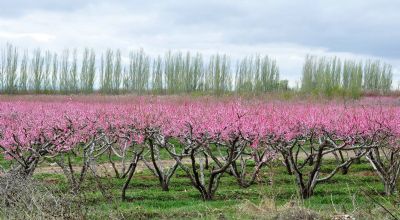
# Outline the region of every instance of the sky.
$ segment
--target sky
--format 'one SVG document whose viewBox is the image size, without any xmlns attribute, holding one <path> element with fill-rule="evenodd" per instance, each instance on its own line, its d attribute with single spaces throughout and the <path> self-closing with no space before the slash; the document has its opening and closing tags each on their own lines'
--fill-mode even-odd
<svg viewBox="0 0 400 220">
<path fill-rule="evenodd" d="M 179 0 L 140 1 L 70 0 L 0 0 L 0 46 L 10 43 L 21 49 L 29 49 L 40 48 L 57 52 L 67 48 L 81 50 L 87 47 L 101 53 L 109 48 L 119 49 L 127 56 L 129 51 L 142 48 L 152 56 L 163 54 L 168 50 L 201 52 L 206 56 L 216 53 L 225 53 L 231 56 L 233 60 L 253 54 L 267 55 L 276 59 L 280 69 L 282 79 L 288 79 L 292 87 L 300 81 L 302 65 L 307 54 L 321 56 L 336 56 L 352 59 L 379 59 L 392 65 L 394 77 L 393 87 L 397 88 L 400 82 L 400 0 L 323 0 L 318 1 L 298 0 L 250 0 L 246 1 L 232 0 Z"/>
</svg>

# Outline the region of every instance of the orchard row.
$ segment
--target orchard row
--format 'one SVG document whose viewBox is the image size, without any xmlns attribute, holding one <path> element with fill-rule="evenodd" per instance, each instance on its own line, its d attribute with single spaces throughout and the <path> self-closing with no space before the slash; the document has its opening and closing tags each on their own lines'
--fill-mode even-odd
<svg viewBox="0 0 400 220">
<path fill-rule="evenodd" d="M 144 163 L 157 177 L 163 190 L 168 190 L 170 180 L 178 169 L 182 169 L 192 184 L 199 192 L 203 200 L 213 199 L 222 175 L 233 175 L 241 187 L 247 187 L 258 182 L 261 169 L 267 169 L 267 165 L 272 161 L 279 161 L 286 167 L 289 174 L 295 176 L 300 195 L 303 199 L 312 196 L 315 186 L 329 180 L 338 172 L 346 174 L 351 164 L 362 158 L 368 160 L 384 184 L 385 193 L 389 195 L 395 192 L 396 184 L 400 171 L 400 107 L 371 105 L 329 103 L 325 104 L 296 102 L 226 101 L 209 100 L 185 101 L 151 98 L 139 98 L 130 102 L 112 102 L 106 103 L 94 101 L 86 103 L 78 101 L 0 101 L 0 150 L 14 165 L 6 172 L 18 172 L 27 177 L 31 176 L 39 164 L 47 160 L 55 161 L 62 169 L 73 193 L 79 193 L 81 185 L 88 173 L 98 177 L 96 166 L 100 163 L 100 158 L 106 158 L 114 169 L 116 178 L 124 179 L 125 183 L 121 193 L 122 199 L 126 199 L 126 192 L 135 173 L 138 163 Z M 321 170 L 327 160 L 336 160 L 336 167 L 326 172 Z M 74 156 L 83 159 L 82 169 L 78 171 L 73 169 Z M 165 165 L 166 160 L 174 162 Z"/>
</svg>

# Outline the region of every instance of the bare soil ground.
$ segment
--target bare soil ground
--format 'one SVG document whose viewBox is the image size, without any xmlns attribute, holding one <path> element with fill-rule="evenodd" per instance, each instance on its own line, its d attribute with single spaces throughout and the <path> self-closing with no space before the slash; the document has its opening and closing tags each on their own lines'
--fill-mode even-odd
<svg viewBox="0 0 400 220">
<path fill-rule="evenodd" d="M 49 165 L 37 167 L 35 171 L 36 174 L 41 174 L 45 173 L 54 174 L 63 174 L 62 170 L 58 165 L 54 163 Z M 114 170 L 111 164 L 109 163 L 103 163 L 101 164 L 97 164 L 97 169 L 96 171 L 99 176 L 107 176 L 114 175 Z M 137 166 L 136 168 L 136 172 L 141 172 L 147 169 L 148 169 L 144 163 L 143 161 L 140 161 Z M 167 168 L 172 166 L 175 162 L 175 160 L 162 160 L 162 167 Z M 115 163 L 115 165 L 119 172 L 122 170 L 122 162 L 117 162 L 119 163 Z M 75 171 L 79 172 L 82 168 L 82 166 L 73 166 L 74 171 Z M 125 168 L 126 166 L 126 170 L 129 166 L 129 163 L 126 163 Z M 189 161 L 187 160 L 183 160 L 184 163 L 189 163 Z"/>
<path fill-rule="evenodd" d="M 37 167 L 35 171 L 36 174 L 50 173 L 51 174 L 63 174 L 63 172 L 61 168 L 55 163 L 48 165 L 48 164 L 41 166 Z M 111 164 L 112 163 L 100 163 L 102 164 L 97 164 L 97 171 L 96 171 L 99 176 L 107 176 L 114 175 L 114 170 Z M 163 168 L 168 168 L 172 166 L 175 162 L 175 160 L 162 160 L 162 164 L 161 164 Z M 140 161 L 137 166 L 136 168 L 136 172 L 141 172 L 147 169 L 148 169 L 143 161 Z M 115 165 L 119 172 L 122 170 L 122 163 L 120 162 L 116 162 Z M 75 171 L 79 172 L 82 168 L 82 166 L 73 166 L 74 171 Z M 329 154 L 324 156 L 326 157 L 324 158 L 331 159 L 335 159 L 334 155 L 333 154 Z M 186 158 L 185 158 L 181 161 L 185 164 L 190 164 L 190 160 Z M 129 163 L 125 163 L 126 170 L 129 166 Z M 301 155 L 300 158 L 304 159 L 306 155 Z M 152 167 L 152 163 L 149 160 L 148 164 Z"/>
</svg>

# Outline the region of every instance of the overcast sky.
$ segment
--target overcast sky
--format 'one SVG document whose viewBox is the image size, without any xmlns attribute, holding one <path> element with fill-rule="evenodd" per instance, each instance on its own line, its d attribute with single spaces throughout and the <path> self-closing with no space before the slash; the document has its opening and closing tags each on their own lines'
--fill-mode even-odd
<svg viewBox="0 0 400 220">
<path fill-rule="evenodd" d="M 337 55 L 344 58 L 367 59 L 380 59 L 393 65 L 394 69 L 394 86 L 397 87 L 400 76 L 400 0 L 323 0 L 318 1 L 296 0 L 258 0 L 248 1 L 222 0 L 176 1 L 172 0 L 144 1 L 44 0 L 0 0 L 0 43 L 2 47 L 8 42 L 25 49 L 40 48 L 60 51 L 66 48 L 81 48 L 89 47 L 101 52 L 108 48 L 121 49 L 126 55 L 129 50 L 141 48 L 153 55 L 163 54 L 168 50 L 173 50 L 203 52 L 206 56 L 217 52 L 230 54 L 233 59 L 251 54 L 266 54 L 276 59 L 280 67 L 282 77 L 290 80 L 291 85 L 300 80 L 302 63 L 306 54 L 332 56 Z"/>
</svg>

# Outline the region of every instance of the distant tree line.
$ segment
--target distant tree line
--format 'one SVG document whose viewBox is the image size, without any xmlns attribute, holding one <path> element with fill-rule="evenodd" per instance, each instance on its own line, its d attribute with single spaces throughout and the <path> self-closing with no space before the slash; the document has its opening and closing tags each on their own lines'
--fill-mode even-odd
<svg viewBox="0 0 400 220">
<path fill-rule="evenodd" d="M 364 62 L 352 60 L 342 60 L 336 57 L 331 58 L 323 57 L 307 56 L 303 68 L 301 84 L 301 91 L 309 93 L 321 93 L 329 96 L 342 93 L 354 96 L 359 96 L 361 92 L 375 92 L 384 93 L 391 90 L 392 80 L 392 66 L 386 63 L 382 63 L 378 60 L 374 61 L 368 60 Z"/>
<path fill-rule="evenodd" d="M 201 54 L 196 54 L 176 52 L 168 52 L 163 56 L 152 58 L 142 50 L 134 51 L 123 61 L 120 50 L 108 50 L 99 57 L 91 49 L 86 49 L 80 54 L 75 50 L 65 50 L 60 54 L 35 49 L 31 54 L 26 51 L 22 53 L 15 47 L 9 44 L 0 53 L 0 91 L 7 94 L 26 93 L 59 93 L 63 94 L 100 92 L 109 94 L 128 93 L 138 93 L 173 94 L 197 92 L 211 94 L 240 93 L 258 93 L 288 89 L 287 80 L 280 80 L 278 67 L 276 61 L 266 56 L 247 57 L 237 62 L 236 66 L 232 64 L 231 59 L 226 55 L 216 54 L 205 60 Z"/>
<path fill-rule="evenodd" d="M 280 79 L 279 68 L 275 60 L 267 56 L 258 55 L 245 57 L 234 62 L 227 55 L 215 54 L 206 59 L 199 53 L 195 54 L 169 51 L 164 56 L 151 57 L 142 50 L 132 51 L 127 57 L 123 57 L 120 50 L 108 50 L 98 56 L 92 49 L 86 49 L 81 52 L 74 50 L 65 50 L 60 54 L 38 49 L 30 52 L 26 51 L 20 52 L 14 45 L 7 44 L 5 48 L 0 50 L 0 92 L 4 94 L 44 93 L 53 94 L 88 94 L 96 92 L 108 94 L 133 93 L 140 94 L 175 94 L 188 93 L 211 94 L 260 94 L 268 92 L 277 92 L 289 90 L 288 81 Z M 358 62 L 353 60 L 346 60 L 342 61 L 337 57 L 332 58 L 307 56 L 304 64 L 300 90 L 307 93 L 314 93 L 330 95 L 341 93 L 357 96 L 363 91 L 382 92 L 390 91 L 392 82 L 392 67 L 388 64 L 377 61 Z"/>
</svg>

